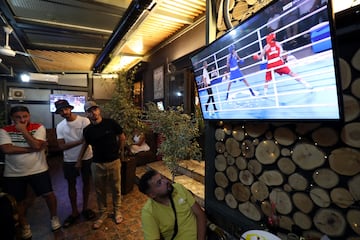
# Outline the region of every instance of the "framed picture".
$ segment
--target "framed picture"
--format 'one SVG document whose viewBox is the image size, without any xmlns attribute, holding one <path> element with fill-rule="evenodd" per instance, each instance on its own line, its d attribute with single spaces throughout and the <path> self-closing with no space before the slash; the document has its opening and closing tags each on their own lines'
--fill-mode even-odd
<svg viewBox="0 0 360 240">
<path fill-rule="evenodd" d="M 160 99 L 164 98 L 164 66 L 161 66 L 157 68 L 153 70 L 154 89 L 154 99 Z"/>
</svg>

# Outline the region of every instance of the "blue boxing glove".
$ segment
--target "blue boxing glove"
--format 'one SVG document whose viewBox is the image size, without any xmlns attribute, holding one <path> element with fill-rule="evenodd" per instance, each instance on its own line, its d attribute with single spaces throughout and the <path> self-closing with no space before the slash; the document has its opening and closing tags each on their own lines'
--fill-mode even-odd
<svg viewBox="0 0 360 240">
<path fill-rule="evenodd" d="M 238 64 L 244 64 L 245 61 L 243 59 L 239 59 L 241 60 L 238 60 Z"/>
</svg>

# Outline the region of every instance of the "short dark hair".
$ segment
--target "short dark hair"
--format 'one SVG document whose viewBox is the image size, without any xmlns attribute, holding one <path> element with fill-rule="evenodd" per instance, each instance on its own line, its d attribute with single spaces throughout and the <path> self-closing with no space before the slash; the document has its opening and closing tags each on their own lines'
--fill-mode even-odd
<svg viewBox="0 0 360 240">
<path fill-rule="evenodd" d="M 27 107 L 23 106 L 15 106 L 11 108 L 10 111 L 10 116 L 11 116 L 16 113 L 19 112 L 26 112 L 30 113 L 29 109 Z"/>
<path fill-rule="evenodd" d="M 138 187 L 140 192 L 147 194 L 149 190 L 150 186 L 149 185 L 149 180 L 158 173 L 156 170 L 151 169 L 142 175 L 139 181 Z"/>
</svg>

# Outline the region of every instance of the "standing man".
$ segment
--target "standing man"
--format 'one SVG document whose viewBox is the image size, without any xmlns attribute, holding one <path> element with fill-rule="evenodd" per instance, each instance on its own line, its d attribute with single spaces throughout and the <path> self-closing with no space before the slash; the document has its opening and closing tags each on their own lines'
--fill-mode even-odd
<svg viewBox="0 0 360 240">
<path fill-rule="evenodd" d="M 159 173 L 154 170 L 149 170 L 140 178 L 139 185 L 139 189 L 142 193 L 146 194 L 149 198 L 143 207 L 141 215 L 142 221 L 142 227 L 145 240 L 155 239 L 174 240 L 206 240 L 206 216 L 203 210 L 195 200 L 192 194 L 183 186 L 177 183 L 171 183 Z"/>
<path fill-rule="evenodd" d="M 92 150 L 90 146 L 87 147 L 81 161 L 77 162 L 82 146 L 84 142 L 83 137 L 83 129 L 91 123 L 88 118 L 76 115 L 77 114 L 72 113 L 73 106 L 69 104 L 67 100 L 59 100 L 55 102 L 56 109 L 55 113 L 61 115 L 64 119 L 57 125 L 56 129 L 58 145 L 63 152 L 63 158 L 64 162 L 63 167 L 64 176 L 68 184 L 68 195 L 71 203 L 72 213 L 64 220 L 63 227 L 66 228 L 73 224 L 80 216 L 77 205 L 77 201 L 76 178 L 81 174 L 83 186 L 82 190 L 83 202 L 82 215 L 88 220 L 92 219 L 96 216 L 92 210 L 88 208 L 88 201 L 90 192 L 91 168 Z"/>
<path fill-rule="evenodd" d="M 213 104 L 213 107 L 214 111 L 218 111 L 217 110 L 211 86 L 211 81 L 208 70 L 207 69 L 207 61 L 205 61 L 203 62 L 203 66 L 202 81 L 205 88 L 206 86 L 206 89 L 208 93 L 208 98 L 206 106 L 205 107 L 207 112 L 210 102 L 214 103 Z"/>
<path fill-rule="evenodd" d="M 19 223 L 21 227 L 21 238 L 28 239 L 32 237 L 32 232 L 26 218 L 26 207 L 25 200 L 27 193 L 27 185 L 29 184 L 37 196 L 42 196 L 46 201 L 50 213 L 52 230 L 55 231 L 62 227 L 57 216 L 57 200 L 52 188 L 51 180 L 46 159 L 45 150 L 47 145 L 46 140 L 46 131 L 44 126 L 38 123 L 34 123 L 30 122 L 30 113 L 28 108 L 24 106 L 15 106 L 10 109 L 10 116 L 12 120 L 12 124 L 0 129 L 0 149 L 5 155 L 4 182 L 4 190 L 16 198 L 18 205 L 18 209 Z"/>
<path fill-rule="evenodd" d="M 226 99 L 227 101 L 228 99 L 229 93 L 232 82 L 237 80 L 240 82 L 244 82 L 244 83 L 248 88 L 252 96 L 256 96 L 255 95 L 252 89 L 247 81 L 243 76 L 243 74 L 240 69 L 238 64 L 244 62 L 244 60 L 240 58 L 238 54 L 235 49 L 235 45 L 230 45 L 228 51 L 229 49 L 229 54 L 227 58 L 227 69 L 230 74 L 230 80 L 228 84 Z"/>
<path fill-rule="evenodd" d="M 294 78 L 297 82 L 301 83 L 304 87 L 308 89 L 312 89 L 312 86 L 306 81 L 300 78 L 297 74 L 290 70 L 290 68 L 285 64 L 284 57 L 286 60 L 286 55 L 284 54 L 283 49 L 280 43 L 276 41 L 276 37 L 275 33 L 271 33 L 267 35 L 266 40 L 267 44 L 264 47 L 260 54 L 254 54 L 253 57 L 254 60 L 258 60 L 266 56 L 267 62 L 267 69 L 265 77 L 264 93 L 265 97 L 267 94 L 269 83 L 273 78 L 273 72 L 277 73 L 280 75 L 286 74 Z"/>
<path fill-rule="evenodd" d="M 82 156 L 86 146 L 91 144 L 93 151 L 93 162 L 91 166 L 94 180 L 100 217 L 93 224 L 93 229 L 99 229 L 108 216 L 107 203 L 107 188 L 111 189 L 115 224 L 119 224 L 124 220 L 120 210 L 121 202 L 121 162 L 119 157 L 120 149 L 124 149 L 125 137 L 122 128 L 117 122 L 112 119 L 103 118 L 99 106 L 93 101 L 87 101 L 84 108 L 91 123 L 84 129 L 83 134 L 85 141 L 85 145 L 83 145 L 82 154 L 79 156 Z"/>
</svg>

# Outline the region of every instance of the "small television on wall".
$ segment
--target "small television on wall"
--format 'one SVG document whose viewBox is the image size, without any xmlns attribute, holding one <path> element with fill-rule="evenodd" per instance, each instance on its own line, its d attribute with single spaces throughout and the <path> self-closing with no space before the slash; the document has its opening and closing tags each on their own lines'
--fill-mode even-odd
<svg viewBox="0 0 360 240">
<path fill-rule="evenodd" d="M 196 53 L 191 57 L 197 90 L 204 120 L 223 120 L 306 121 L 337 121 L 342 120 L 342 111 L 341 92 L 335 38 L 333 17 L 331 1 L 320 1 L 329 3 L 316 5 L 318 1 L 314 0 L 294 1 L 274 1 Z"/>
<path fill-rule="evenodd" d="M 63 94 L 50 94 L 50 112 L 54 112 L 56 111 L 55 102 L 62 99 L 67 100 L 71 106 L 72 105 L 74 107 L 72 111 L 73 112 L 85 112 L 84 109 L 84 105 L 86 101 L 86 96 L 82 95 Z"/>
</svg>

